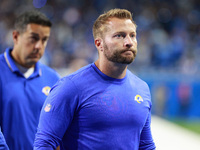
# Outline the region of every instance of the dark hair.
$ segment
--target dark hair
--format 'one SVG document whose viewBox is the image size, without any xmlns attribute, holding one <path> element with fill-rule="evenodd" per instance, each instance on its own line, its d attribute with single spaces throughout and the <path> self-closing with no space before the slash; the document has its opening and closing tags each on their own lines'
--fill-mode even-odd
<svg viewBox="0 0 200 150">
<path fill-rule="evenodd" d="M 30 10 L 32 11 L 27 11 L 23 13 L 19 16 L 17 18 L 15 21 L 14 27 L 16 31 L 17 30 L 19 32 L 24 32 L 24 30 L 26 30 L 27 25 L 32 23 L 40 25 L 45 26 L 51 27 L 52 25 L 51 21 L 42 13 L 36 10 Z"/>
</svg>

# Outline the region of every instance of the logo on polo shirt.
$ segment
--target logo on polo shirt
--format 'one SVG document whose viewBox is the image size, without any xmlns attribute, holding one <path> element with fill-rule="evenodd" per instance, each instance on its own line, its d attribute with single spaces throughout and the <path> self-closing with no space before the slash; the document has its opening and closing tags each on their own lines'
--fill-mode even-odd
<svg viewBox="0 0 200 150">
<path fill-rule="evenodd" d="M 139 103 L 143 102 L 143 98 L 139 95 L 136 95 L 135 97 L 135 101 L 137 101 Z"/>
<path fill-rule="evenodd" d="M 47 96 L 48 96 L 51 89 L 49 86 L 45 86 L 44 88 L 43 86 L 42 92 Z"/>
</svg>

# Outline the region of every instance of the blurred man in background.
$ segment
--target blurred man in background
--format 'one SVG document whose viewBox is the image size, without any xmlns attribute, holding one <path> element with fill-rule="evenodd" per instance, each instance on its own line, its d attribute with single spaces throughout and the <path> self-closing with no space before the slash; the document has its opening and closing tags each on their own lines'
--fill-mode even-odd
<svg viewBox="0 0 200 150">
<path fill-rule="evenodd" d="M 0 78 L 0 124 L 7 143 L 10 150 L 29 150 L 33 149 L 33 144 L 38 123 L 39 119 L 39 115 L 43 104 L 50 90 L 51 86 L 53 86 L 59 78 L 59 76 L 54 70 L 39 62 L 44 53 L 50 33 L 52 23 L 46 16 L 38 11 L 34 10 L 33 11 L 29 11 L 22 14 L 16 19 L 14 26 L 15 28 L 12 34 L 14 44 L 13 48 L 7 48 L 5 52 L 0 55 L 0 71 L 1 69 Z"/>
<path fill-rule="evenodd" d="M 61 149 L 70 150 L 80 150 L 84 149 L 103 150 L 107 149 L 112 150 L 120 149 L 127 150 L 155 150 L 155 145 L 151 133 L 150 122 L 151 124 L 151 98 L 149 88 L 147 84 L 129 71 L 126 67 L 135 59 L 137 52 L 136 25 L 129 11 L 122 9 L 113 9 L 98 17 L 94 24 L 93 29 L 94 42 L 99 54 L 98 60 L 94 63 L 82 68 L 74 73 L 63 78 L 53 87 L 42 109 L 37 133 L 34 145 L 34 150 L 54 150 L 62 140 Z"/>
</svg>

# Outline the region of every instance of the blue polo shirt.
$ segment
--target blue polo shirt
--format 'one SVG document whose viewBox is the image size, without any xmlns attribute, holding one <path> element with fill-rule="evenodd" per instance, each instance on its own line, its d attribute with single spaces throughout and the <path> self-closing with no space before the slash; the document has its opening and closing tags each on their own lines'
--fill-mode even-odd
<svg viewBox="0 0 200 150">
<path fill-rule="evenodd" d="M 35 69 L 33 73 L 30 77 L 26 78 L 20 72 L 14 62 L 10 54 L 12 49 L 7 48 L 4 54 L 0 54 L 0 116 L 0 124 L 5 138 L 8 145 L 11 150 L 29 150 L 33 149 L 33 144 L 38 124 L 40 112 L 43 104 L 47 96 L 50 89 L 56 82 L 59 78 L 59 75 L 52 69 L 40 63 L 40 62 L 36 63 Z"/>
<path fill-rule="evenodd" d="M 54 150 L 61 142 L 61 150 L 139 150 L 155 150 L 155 145 L 151 133 L 150 125 L 151 121 L 151 98 L 149 89 L 147 84 L 129 71 L 128 69 L 126 75 L 123 79 L 116 79 L 109 77 L 101 72 L 94 63 L 80 69 L 76 72 L 61 79 L 52 89 L 44 104 L 42 109 L 34 146 L 34 150 Z"/>
</svg>

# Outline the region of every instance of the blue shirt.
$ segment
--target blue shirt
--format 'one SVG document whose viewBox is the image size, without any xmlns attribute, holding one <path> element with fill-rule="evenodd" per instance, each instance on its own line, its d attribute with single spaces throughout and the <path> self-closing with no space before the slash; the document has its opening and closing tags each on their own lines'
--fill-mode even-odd
<svg viewBox="0 0 200 150">
<path fill-rule="evenodd" d="M 3 135 L 0 129 L 0 150 L 9 150 Z"/>
<path fill-rule="evenodd" d="M 40 63 L 36 63 L 35 69 L 33 73 L 29 78 L 25 78 L 22 73 L 20 73 L 11 56 L 10 53 L 12 49 L 6 49 L 5 53 L 0 55 L 0 111 L 0 124 L 2 128 L 3 133 L 7 143 L 10 150 L 29 150 L 33 149 L 33 144 L 38 125 L 39 117 L 41 109 L 50 89 L 56 82 L 59 78 L 58 74 L 52 69 Z"/>
<path fill-rule="evenodd" d="M 42 109 L 37 133 L 34 145 L 34 150 L 54 150 L 61 142 L 61 149 L 70 150 L 113 150 L 117 149 L 128 150 L 152 150 L 156 148 L 152 138 L 150 126 L 151 118 L 151 100 L 149 88 L 146 83 L 137 77 L 128 70 L 124 79 L 115 79 L 107 76 L 100 71 L 94 63 L 82 68 L 73 74 L 72 74 L 61 79 L 52 89 L 49 96 L 45 102 Z"/>
</svg>

